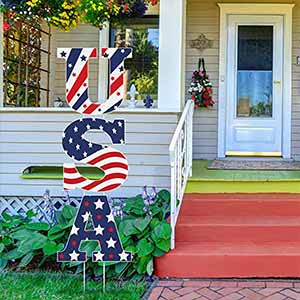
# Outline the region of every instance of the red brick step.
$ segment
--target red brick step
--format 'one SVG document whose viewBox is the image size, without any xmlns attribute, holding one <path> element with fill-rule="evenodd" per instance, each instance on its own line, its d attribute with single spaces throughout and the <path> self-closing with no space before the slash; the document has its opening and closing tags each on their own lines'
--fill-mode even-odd
<svg viewBox="0 0 300 300">
<path fill-rule="evenodd" d="M 300 277 L 300 242 L 296 243 L 280 243 L 276 242 L 268 243 L 235 243 L 205 242 L 199 243 L 195 242 L 186 243 L 178 242 L 176 245 L 176 250 L 172 251 L 160 258 L 156 259 L 156 275 L 162 278 L 167 277 L 200 278 L 233 278 L 282 277 Z"/>
<path fill-rule="evenodd" d="M 258 216 L 300 216 L 300 194 L 278 194 L 273 194 L 185 194 L 183 204 L 181 210 L 181 215 L 202 216 L 247 216 L 251 215 Z"/>
<path fill-rule="evenodd" d="M 181 211 L 176 228 L 176 249 L 156 260 L 156 274 L 161 277 L 213 278 L 287 277 L 300 277 L 300 195 L 288 194 L 190 194 L 185 196 Z"/>
<path fill-rule="evenodd" d="M 253 241 L 253 242 L 276 241 L 281 242 L 296 241 L 300 242 L 300 217 L 269 217 L 237 216 L 226 217 L 188 216 L 184 216 L 179 218 L 176 228 L 176 241 L 181 242 L 194 242 L 192 241 L 204 242 L 208 241 L 233 242 Z"/>
</svg>

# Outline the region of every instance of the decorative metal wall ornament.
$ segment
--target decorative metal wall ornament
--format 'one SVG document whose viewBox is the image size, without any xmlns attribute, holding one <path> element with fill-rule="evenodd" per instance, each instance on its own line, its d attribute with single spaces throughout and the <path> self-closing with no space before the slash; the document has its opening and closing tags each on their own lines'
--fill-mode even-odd
<svg viewBox="0 0 300 300">
<path fill-rule="evenodd" d="M 201 33 L 197 39 L 193 40 L 190 41 L 190 47 L 196 49 L 200 50 L 202 51 L 213 47 L 213 41 L 208 39 L 205 35 L 206 34 Z"/>
</svg>

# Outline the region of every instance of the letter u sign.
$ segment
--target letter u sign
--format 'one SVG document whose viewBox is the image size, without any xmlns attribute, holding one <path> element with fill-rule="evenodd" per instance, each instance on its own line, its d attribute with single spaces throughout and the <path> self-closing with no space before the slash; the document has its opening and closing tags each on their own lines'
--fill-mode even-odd
<svg viewBox="0 0 300 300">
<path fill-rule="evenodd" d="M 66 60 L 66 99 L 69 106 L 79 113 L 90 115 L 100 115 L 114 111 L 120 106 L 123 100 L 124 90 L 124 71 L 125 73 L 124 63 L 125 59 L 132 57 L 132 48 L 102 48 L 101 51 L 102 58 L 109 59 L 109 99 L 102 104 L 92 102 L 89 97 L 88 86 L 88 73 L 89 59 L 98 57 L 96 48 L 58 48 L 58 57 Z"/>
</svg>

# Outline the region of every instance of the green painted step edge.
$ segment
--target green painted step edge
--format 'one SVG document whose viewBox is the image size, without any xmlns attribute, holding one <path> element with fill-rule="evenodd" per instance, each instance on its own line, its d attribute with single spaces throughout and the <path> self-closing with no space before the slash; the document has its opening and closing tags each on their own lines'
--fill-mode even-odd
<svg viewBox="0 0 300 300">
<path fill-rule="evenodd" d="M 277 182 L 273 181 L 266 182 L 240 181 L 231 182 L 227 181 L 217 181 L 213 182 L 209 181 L 207 182 L 188 182 L 185 193 L 300 193 L 300 181 L 298 185 L 293 181 L 281 181 Z"/>
<path fill-rule="evenodd" d="M 193 160 L 193 176 L 189 180 L 189 182 L 205 182 L 205 184 L 209 182 L 263 182 L 291 182 L 295 182 L 300 181 L 300 171 L 296 170 L 290 170 L 286 171 L 274 170 L 267 171 L 255 170 L 208 170 L 207 167 L 210 162 L 206 160 Z"/>
<path fill-rule="evenodd" d="M 35 179 L 58 180 L 62 180 L 63 178 L 63 167 L 61 166 L 30 166 L 23 170 L 22 174 L 19 176 L 23 179 L 27 179 L 31 180 Z M 104 177 L 104 172 L 97 168 L 89 167 L 78 167 L 78 170 L 83 176 L 88 178 L 92 180 L 98 180 Z"/>
</svg>

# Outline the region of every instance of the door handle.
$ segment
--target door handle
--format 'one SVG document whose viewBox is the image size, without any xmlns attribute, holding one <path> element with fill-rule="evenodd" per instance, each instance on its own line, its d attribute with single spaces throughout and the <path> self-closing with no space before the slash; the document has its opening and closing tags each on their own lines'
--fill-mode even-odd
<svg viewBox="0 0 300 300">
<path fill-rule="evenodd" d="M 273 83 L 277 85 L 280 85 L 281 84 L 281 80 L 274 80 Z"/>
</svg>

